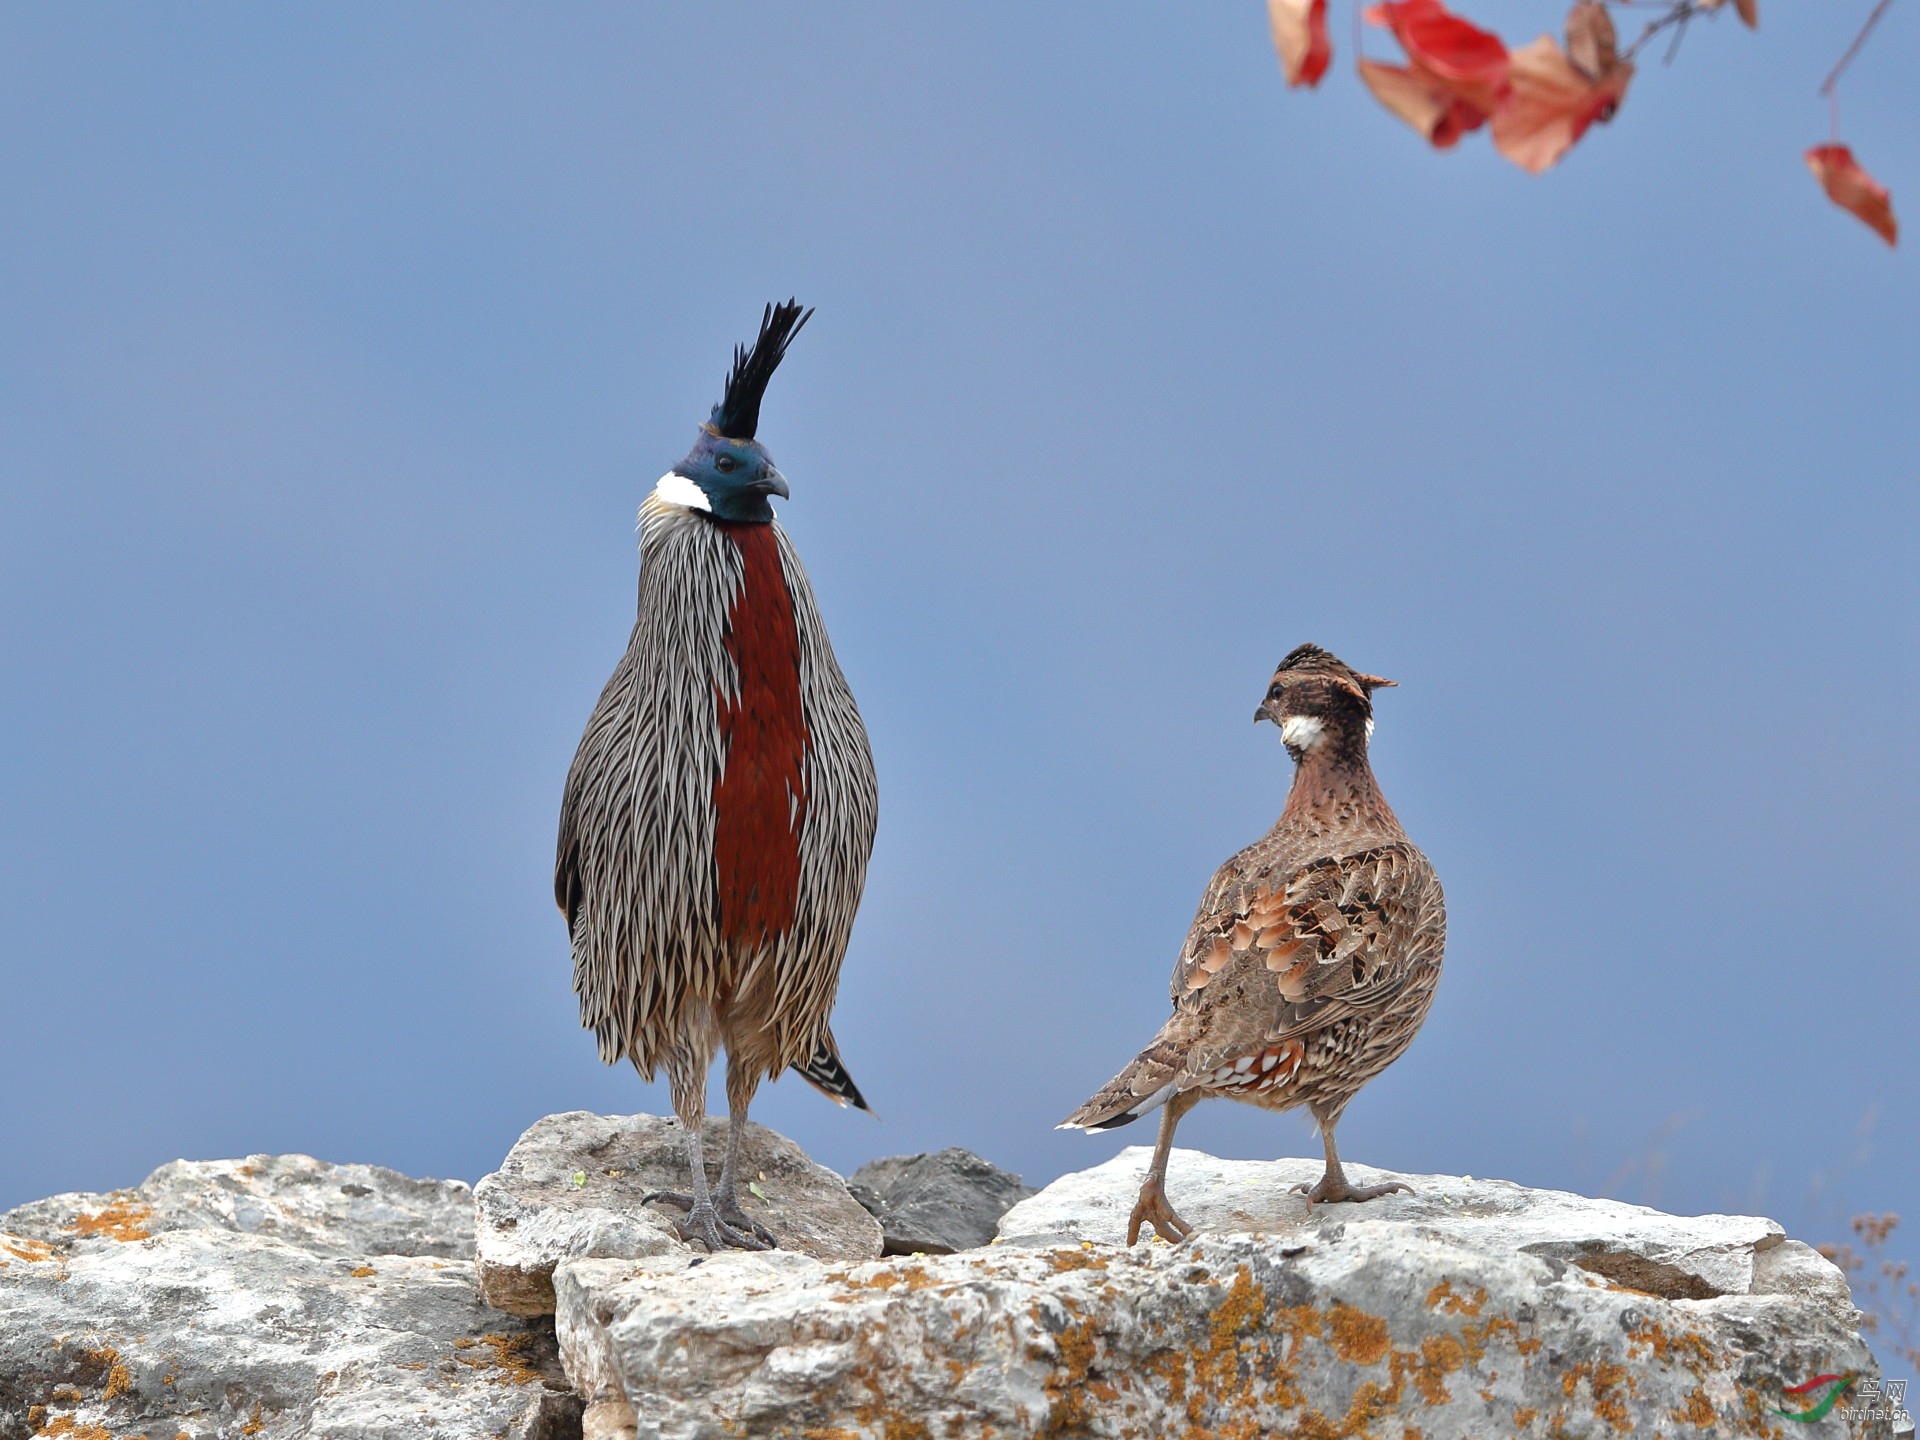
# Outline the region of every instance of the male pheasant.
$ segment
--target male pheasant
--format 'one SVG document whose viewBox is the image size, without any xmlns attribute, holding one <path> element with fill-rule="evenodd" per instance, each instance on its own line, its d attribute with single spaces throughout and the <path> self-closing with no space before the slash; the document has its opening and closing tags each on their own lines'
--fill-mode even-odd
<svg viewBox="0 0 1920 1440">
<path fill-rule="evenodd" d="M 1221 1095 L 1280 1111 L 1305 1104 L 1317 1120 L 1326 1156 L 1325 1174 L 1307 1193 L 1308 1202 L 1366 1201 L 1405 1185 L 1358 1187 L 1347 1182 L 1334 1142 L 1336 1123 L 1356 1093 L 1406 1049 L 1429 1009 L 1443 960 L 1445 917 L 1441 886 L 1427 858 L 1410 843 L 1379 789 L 1368 760 L 1373 690 L 1395 682 L 1359 673 L 1316 645 L 1300 645 L 1281 662 L 1254 720 L 1274 720 L 1297 770 L 1283 812 L 1267 835 L 1223 864 L 1208 887 L 1172 978 L 1173 1015 L 1139 1056 L 1064 1122 L 1062 1128 L 1109 1129 L 1162 1107 L 1157 1147 L 1128 1226 L 1129 1245 L 1148 1221 L 1163 1238 L 1177 1242 L 1192 1231 L 1167 1200 L 1163 1183 L 1178 1119 L 1203 1098 Z"/>
<path fill-rule="evenodd" d="M 738 1145 L 756 1087 L 790 1066 L 839 1103 L 869 1108 L 839 1058 L 828 1021 L 875 834 L 878 790 L 867 734 L 827 637 L 808 579 L 768 500 L 790 490 L 756 435 L 763 390 L 810 312 L 791 302 L 767 308 L 753 349 L 738 348 L 723 394 L 688 455 L 664 475 L 641 507 L 638 615 L 627 650 L 599 698 L 567 777 L 559 828 L 554 894 L 569 928 L 582 1023 L 594 1030 L 603 1062 L 630 1061 L 648 1080 L 664 1065 L 675 1110 L 687 1133 L 692 1193 L 652 1195 L 687 1208 L 686 1233 L 709 1247 L 768 1248 L 774 1239 L 739 1210 Z M 718 1186 L 710 1191 L 701 1154 L 707 1071 L 719 1047 L 727 1053 L 728 1140 Z"/>
</svg>

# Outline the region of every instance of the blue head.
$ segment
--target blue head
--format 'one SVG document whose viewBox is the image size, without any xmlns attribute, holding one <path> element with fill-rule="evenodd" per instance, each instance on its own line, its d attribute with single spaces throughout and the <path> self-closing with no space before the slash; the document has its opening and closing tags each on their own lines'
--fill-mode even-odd
<svg viewBox="0 0 1920 1440">
<path fill-rule="evenodd" d="M 760 405 L 767 384 L 795 335 L 813 312 L 790 302 L 767 306 L 753 350 L 738 346 L 725 391 L 688 455 L 661 482 L 662 491 L 674 502 L 709 511 L 717 520 L 764 524 L 774 519 L 769 496 L 788 497 L 788 486 L 764 447 L 756 439 Z"/>
</svg>

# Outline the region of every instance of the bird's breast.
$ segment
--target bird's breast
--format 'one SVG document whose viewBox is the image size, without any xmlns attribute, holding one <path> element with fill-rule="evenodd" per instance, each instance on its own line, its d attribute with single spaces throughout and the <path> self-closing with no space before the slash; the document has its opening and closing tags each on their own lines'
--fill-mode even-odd
<svg viewBox="0 0 1920 1440">
<path fill-rule="evenodd" d="M 720 929 L 725 939 L 756 949 L 790 929 L 796 912 L 800 879 L 800 840 L 806 812 L 805 759 L 809 740 L 802 701 L 799 645 L 792 598 L 783 572 L 776 534 L 771 524 L 721 524 L 720 529 L 742 558 L 741 581 L 728 613 L 724 644 L 738 680 L 733 694 L 717 686 L 715 700 L 723 763 L 714 787 L 714 844 Z"/>
</svg>

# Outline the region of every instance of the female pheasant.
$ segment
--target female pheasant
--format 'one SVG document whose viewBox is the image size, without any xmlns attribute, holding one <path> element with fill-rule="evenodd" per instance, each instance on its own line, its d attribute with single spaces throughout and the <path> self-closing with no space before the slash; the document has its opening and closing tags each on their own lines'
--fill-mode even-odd
<svg viewBox="0 0 1920 1440">
<path fill-rule="evenodd" d="M 568 926 L 583 1024 L 595 1030 L 603 1062 L 629 1059 L 648 1080 L 664 1065 L 675 1110 L 687 1132 L 692 1194 L 656 1196 L 687 1208 L 686 1232 L 710 1247 L 768 1248 L 773 1238 L 741 1213 L 736 1196 L 738 1146 L 751 1098 L 760 1083 L 790 1066 L 839 1103 L 868 1108 L 840 1060 L 828 1023 L 876 829 L 877 785 L 867 734 L 829 642 L 806 575 L 768 500 L 790 492 L 756 435 L 763 390 L 810 312 L 791 302 L 767 308 L 752 352 L 738 347 L 725 390 L 689 454 L 661 479 L 640 509 L 639 610 L 628 648 L 597 703 L 567 777 L 559 828 L 554 894 Z M 728 1139 L 718 1187 L 709 1192 L 700 1141 L 708 1067 L 721 1046 L 727 1053 Z"/>
<path fill-rule="evenodd" d="M 1172 978 L 1173 1015 L 1146 1049 L 1061 1126 L 1108 1130 L 1164 1106 L 1156 1150 L 1129 1222 L 1129 1245 L 1148 1221 L 1163 1238 L 1177 1242 L 1192 1231 L 1166 1200 L 1164 1179 L 1177 1121 L 1204 1097 L 1223 1095 L 1278 1111 L 1306 1105 L 1317 1120 L 1326 1155 L 1325 1173 L 1307 1193 L 1308 1202 L 1369 1200 L 1404 1185 L 1352 1186 L 1341 1167 L 1334 1140 L 1336 1124 L 1353 1095 L 1404 1051 L 1428 1012 L 1441 967 L 1445 925 L 1442 889 L 1428 860 L 1408 839 L 1378 788 L 1368 760 L 1373 690 L 1395 682 L 1357 672 L 1318 646 L 1300 645 L 1281 662 L 1254 720 L 1274 720 L 1297 770 L 1283 812 L 1269 834 L 1222 865 L 1207 890 Z"/>
</svg>

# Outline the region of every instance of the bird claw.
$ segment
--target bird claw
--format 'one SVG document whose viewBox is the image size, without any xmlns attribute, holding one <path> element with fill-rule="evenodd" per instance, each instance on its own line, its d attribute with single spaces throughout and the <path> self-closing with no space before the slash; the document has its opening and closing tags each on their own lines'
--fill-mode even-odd
<svg viewBox="0 0 1920 1440">
<path fill-rule="evenodd" d="M 1178 1244 L 1193 1233 L 1193 1227 L 1174 1211 L 1161 1186 L 1150 1181 L 1143 1185 L 1138 1199 L 1129 1219 L 1127 1242 L 1130 1247 L 1137 1241 L 1143 1223 L 1150 1223 L 1156 1234 L 1169 1243 Z"/>
<path fill-rule="evenodd" d="M 1320 1180 L 1310 1187 L 1302 1182 L 1289 1187 L 1292 1193 L 1305 1195 L 1309 1212 L 1316 1203 L 1364 1202 L 1395 1192 L 1415 1193 L 1412 1187 L 1402 1182 L 1388 1182 L 1371 1186 L 1352 1186 L 1341 1176 L 1323 1175 Z"/>
<path fill-rule="evenodd" d="M 767 1228 L 744 1214 L 737 1205 L 708 1203 L 703 1212 L 692 1196 L 680 1192 L 654 1191 L 642 1197 L 642 1204 L 665 1203 L 688 1211 L 687 1220 L 676 1225 L 683 1240 L 704 1242 L 710 1252 L 731 1248 L 755 1251 L 778 1249 L 778 1241 Z"/>
</svg>

